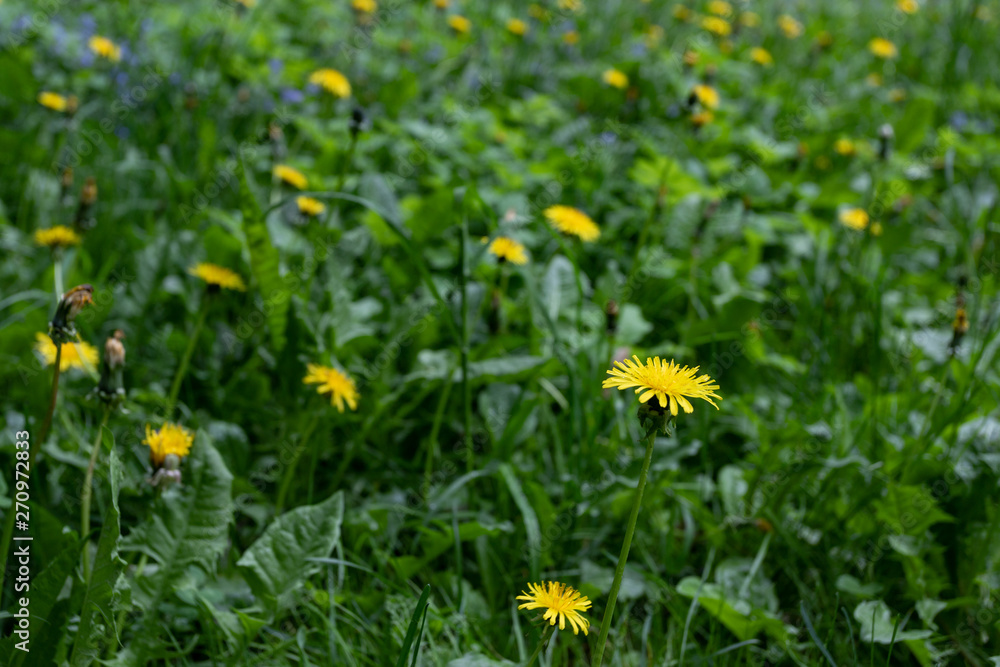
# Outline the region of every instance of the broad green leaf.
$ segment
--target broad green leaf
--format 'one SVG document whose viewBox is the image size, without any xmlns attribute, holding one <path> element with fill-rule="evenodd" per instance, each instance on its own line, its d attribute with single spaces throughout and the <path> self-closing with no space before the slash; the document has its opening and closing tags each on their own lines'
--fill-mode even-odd
<svg viewBox="0 0 1000 667">
<path fill-rule="evenodd" d="M 30 654 L 14 647 L 23 640 L 15 634 L 0 639 L 0 664 L 18 667 L 30 655 L 33 664 L 52 664 L 46 661 L 46 656 L 53 656 L 63 636 L 68 615 L 65 610 L 57 614 L 57 600 L 69 577 L 79 561 L 81 544 L 76 533 L 62 533 L 63 549 L 30 581 L 30 593 L 28 611 L 33 619 L 47 619 L 45 624 L 37 623 L 32 625 L 29 642 Z M 20 608 L 19 599 L 21 595 L 15 591 L 10 598 L 5 598 L 6 610 L 15 615 Z M 25 543 L 14 542 L 11 549 L 11 562 L 13 562 L 20 544 Z"/>
<path fill-rule="evenodd" d="M 246 551 L 237 563 L 258 600 L 272 612 L 289 602 L 289 598 L 303 581 L 320 567 L 310 559 L 327 557 L 340 538 L 340 531 L 344 513 L 344 493 L 337 492 L 324 502 L 294 509 L 277 518 L 267 529 Z"/>
<path fill-rule="evenodd" d="M 104 522 L 101 532 L 90 578 L 85 590 L 85 595 L 80 613 L 80 620 L 70 663 L 74 667 L 83 667 L 91 664 L 101 656 L 101 641 L 114 626 L 116 607 L 115 593 L 118 581 L 127 564 L 119 555 L 120 533 L 120 512 L 118 502 L 119 491 L 124 473 L 117 453 L 112 449 L 109 456 L 108 475 L 111 497 L 104 514 Z M 110 440 L 113 449 L 113 434 L 104 426 L 102 437 Z"/>
<path fill-rule="evenodd" d="M 855 609 L 854 618 L 860 625 L 860 636 L 862 640 L 869 643 L 890 644 L 893 640 L 894 623 L 890 609 L 882 600 L 861 602 Z M 920 640 L 930 637 L 933 633 L 929 630 L 906 630 L 901 627 L 896 630 L 895 641 Z"/>
<path fill-rule="evenodd" d="M 896 137 L 896 144 L 895 149 L 902 154 L 909 153 L 920 146 L 931 127 L 934 119 L 935 105 L 933 101 L 923 98 L 915 98 L 907 103 L 906 110 L 903 116 L 894 126 Z"/>
<path fill-rule="evenodd" d="M 266 316 L 273 346 L 279 352 L 285 344 L 285 328 L 290 299 L 290 294 L 280 275 L 280 256 L 272 244 L 262 211 L 250 188 L 245 166 L 239 168 L 240 201 L 243 218 L 243 228 L 251 263 L 251 268 L 264 304 L 263 311 Z"/>
<path fill-rule="evenodd" d="M 702 583 L 698 577 L 686 577 L 677 585 L 677 592 L 686 597 L 693 598 L 697 595 L 699 603 L 708 613 L 717 619 L 742 641 L 748 640 L 763 632 L 783 645 L 787 644 L 791 632 L 782 621 L 763 610 L 754 608 L 745 601 L 734 599 L 727 599 L 719 585 L 710 583 Z"/>
</svg>

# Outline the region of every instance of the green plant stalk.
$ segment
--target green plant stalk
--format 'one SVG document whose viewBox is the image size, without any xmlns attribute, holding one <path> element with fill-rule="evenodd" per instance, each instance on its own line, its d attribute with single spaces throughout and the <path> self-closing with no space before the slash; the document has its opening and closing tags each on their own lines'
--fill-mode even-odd
<svg viewBox="0 0 1000 667">
<path fill-rule="evenodd" d="M 86 540 L 90 530 L 90 512 L 92 493 L 93 474 L 100 451 L 102 439 L 102 431 L 109 421 L 110 409 L 105 407 L 102 420 L 97 430 L 97 435 L 93 444 L 88 466 L 85 476 L 81 499 L 81 537 Z M 89 552 L 86 542 L 82 550 L 83 578 L 89 585 L 90 575 Z"/>
<path fill-rule="evenodd" d="M 342 192 L 349 168 L 352 164 L 357 142 L 357 133 L 352 132 L 350 142 L 343 161 L 342 162 L 337 184 L 337 191 Z"/>
<path fill-rule="evenodd" d="M 52 387 L 49 408 L 39 436 L 32 441 L 29 451 L 28 466 L 29 477 L 33 468 L 33 464 L 41 445 L 50 430 L 57 399 L 60 374 L 61 354 L 61 345 L 58 345 L 54 362 L 54 367 Z M 14 506 L 8 510 L 0 545 L 0 608 L 2 608 L 3 587 L 6 570 L 6 565 L 14 529 L 15 515 Z"/>
<path fill-rule="evenodd" d="M 634 532 L 651 461 L 656 434 L 655 429 L 646 434 L 646 452 L 637 487 L 625 536 L 608 599 L 608 603 L 603 617 L 599 636 L 594 655 L 593 667 L 598 667 L 602 664 L 605 648 L 613 614 L 627 561 Z"/>
<path fill-rule="evenodd" d="M 432 481 L 434 464 L 434 457 L 438 450 L 438 439 L 444 413 L 448 400 L 452 386 L 451 377 L 454 371 L 449 367 L 448 374 L 444 381 L 430 436 L 427 447 L 425 466 L 425 474 L 424 485 L 422 489 L 423 498 L 429 493 Z"/>
<path fill-rule="evenodd" d="M 280 486 L 279 491 L 275 505 L 275 516 L 280 515 L 283 508 L 285 499 L 296 467 L 307 446 L 307 443 L 319 420 L 319 413 L 318 409 L 309 423 L 306 430 L 304 430 L 298 446 L 294 452 L 292 461 L 288 464 Z"/>
<path fill-rule="evenodd" d="M 537 646 L 526 664 L 526 667 L 531 667 L 539 656 L 550 638 L 554 632 L 554 625 L 550 625 L 545 628 Z"/>
<path fill-rule="evenodd" d="M 468 239 L 468 221 L 465 213 L 463 199 L 463 210 L 461 218 L 460 263 L 459 279 L 461 299 L 461 324 L 460 335 L 461 378 L 463 405 L 464 441 L 467 472 L 472 470 L 474 462 L 471 433 L 472 426 L 471 409 L 471 389 L 468 381 L 469 347 L 469 319 L 467 291 L 468 269 L 467 247 Z"/>
<path fill-rule="evenodd" d="M 209 294 L 206 293 L 200 305 L 198 317 L 195 326 L 172 383 L 168 399 L 166 414 L 166 419 L 170 418 L 174 410 L 182 381 L 187 372 L 188 366 L 201 331 L 204 325 L 206 319 L 208 308 Z"/>
</svg>

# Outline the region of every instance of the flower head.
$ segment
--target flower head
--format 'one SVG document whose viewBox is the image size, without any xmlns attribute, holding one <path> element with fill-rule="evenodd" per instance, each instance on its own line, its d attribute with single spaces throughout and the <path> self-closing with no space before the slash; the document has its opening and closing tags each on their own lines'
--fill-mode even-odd
<svg viewBox="0 0 1000 667">
<path fill-rule="evenodd" d="M 435 8 L 443 10 L 449 6 L 449 0 L 434 0 L 434 4 Z"/>
<path fill-rule="evenodd" d="M 603 72 L 602 77 L 603 82 L 608 85 L 619 89 L 623 89 L 627 88 L 629 81 L 628 76 L 619 70 L 612 68 L 610 68 Z"/>
<path fill-rule="evenodd" d="M 353 10 L 361 13 L 370 14 L 374 13 L 377 9 L 377 4 L 376 0 L 352 0 L 351 5 Z"/>
<path fill-rule="evenodd" d="M 697 128 L 699 128 L 710 123 L 714 120 L 714 114 L 709 110 L 703 110 L 692 114 L 691 119 L 692 124 Z"/>
<path fill-rule="evenodd" d="M 770 52 L 761 47 L 755 47 L 751 49 L 750 54 L 751 60 L 756 63 L 763 66 L 769 66 L 773 64 L 773 58 Z"/>
<path fill-rule="evenodd" d="M 579 11 L 582 7 L 582 0 L 559 0 L 557 5 L 560 10 L 566 11 L 570 11 L 574 12 Z"/>
<path fill-rule="evenodd" d="M 528 583 L 528 592 L 523 592 L 515 599 L 527 601 L 523 604 L 519 605 L 518 609 L 544 609 L 543 619 L 548 621 L 554 626 L 558 620 L 560 630 L 564 630 L 568 619 L 575 635 L 582 629 L 584 634 L 588 634 L 589 623 L 580 612 L 587 612 L 592 605 L 588 598 L 570 586 L 552 581 L 539 584 Z"/>
<path fill-rule="evenodd" d="M 897 0 L 896 4 L 896 8 L 907 14 L 914 14 L 919 10 L 919 6 L 916 0 Z"/>
<path fill-rule="evenodd" d="M 834 144 L 834 151 L 840 155 L 845 156 L 855 155 L 856 149 L 854 142 L 850 139 L 841 137 Z"/>
<path fill-rule="evenodd" d="M 716 16 L 710 16 L 702 19 L 701 25 L 706 30 L 720 36 L 727 36 L 731 34 L 732 30 L 731 24 L 724 19 Z"/>
<path fill-rule="evenodd" d="M 307 364 L 307 376 L 303 380 L 303 384 L 318 384 L 317 392 L 321 394 L 329 393 L 331 397 L 331 404 L 337 407 L 338 411 L 343 413 L 345 401 L 352 411 L 357 409 L 357 402 L 359 395 L 354 380 L 339 370 L 331 367 L 322 366 L 315 364 Z"/>
<path fill-rule="evenodd" d="M 588 242 L 596 240 L 600 235 L 600 229 L 589 216 L 575 208 L 562 205 L 558 205 L 547 208 L 544 212 L 545 216 L 555 228 L 566 234 L 577 236 L 582 240 Z"/>
<path fill-rule="evenodd" d="M 708 402 L 718 409 L 712 398 L 722 399 L 714 392 L 720 388 L 708 375 L 695 376 L 700 367 L 691 368 L 675 364 L 673 360 L 668 363 L 658 357 L 647 358 L 646 364 L 642 364 L 637 356 L 633 355 L 633 360 L 616 361 L 613 369 L 606 372 L 612 377 L 605 379 L 602 386 L 606 388 L 616 387 L 620 390 L 634 387 L 639 396 L 640 403 L 645 403 L 655 396 L 658 400 L 661 408 L 669 408 L 672 415 L 678 415 L 678 405 L 687 413 L 693 412 L 693 407 L 687 398 L 698 398 Z"/>
<path fill-rule="evenodd" d="M 274 176 L 280 181 L 301 190 L 306 188 L 308 184 L 307 178 L 299 171 L 287 165 L 279 164 L 274 167 L 273 172 Z"/>
<path fill-rule="evenodd" d="M 159 430 L 153 431 L 148 423 L 145 430 L 146 436 L 142 443 L 150 447 L 150 461 L 154 468 L 160 468 L 169 454 L 181 458 L 189 454 L 193 441 L 193 434 L 182 426 L 167 422 Z"/>
<path fill-rule="evenodd" d="M 75 318 L 85 305 L 92 304 L 93 287 L 87 283 L 75 287 L 61 295 L 55 314 L 49 324 L 49 335 L 56 344 L 65 342 L 77 334 L 74 325 Z"/>
<path fill-rule="evenodd" d="M 778 23 L 779 27 L 787 38 L 791 39 L 795 39 L 801 36 L 804 30 L 802 24 L 793 17 L 785 13 L 778 18 Z"/>
<path fill-rule="evenodd" d="M 869 50 L 876 56 L 880 58 L 887 59 L 895 58 L 898 54 L 895 44 L 889 40 L 881 37 L 876 37 L 871 40 L 868 45 Z"/>
<path fill-rule="evenodd" d="M 861 231 L 867 228 L 870 220 L 868 214 L 863 208 L 844 208 L 839 214 L 839 219 L 842 224 L 852 229 Z"/>
<path fill-rule="evenodd" d="M 463 34 L 468 34 L 471 29 L 471 21 L 465 17 L 457 14 L 449 16 L 447 20 L 448 24 L 456 33 Z"/>
<path fill-rule="evenodd" d="M 694 98 L 704 106 L 710 109 L 714 109 L 718 107 L 719 103 L 719 94 L 717 90 L 711 86 L 703 84 L 696 84 L 692 90 L 692 97 Z"/>
<path fill-rule="evenodd" d="M 692 10 L 684 5 L 679 4 L 674 6 L 672 11 L 674 18 L 685 22 L 690 21 L 693 15 Z"/>
<path fill-rule="evenodd" d="M 321 201 L 310 197 L 300 196 L 296 198 L 296 202 L 298 209 L 302 214 L 312 217 L 318 216 L 324 212 L 326 207 Z"/>
<path fill-rule="evenodd" d="M 733 10 L 732 6 L 730 3 L 723 0 L 712 0 L 708 5 L 708 11 L 713 14 L 720 16 L 728 16 L 732 14 Z"/>
<path fill-rule="evenodd" d="M 570 30 L 563 34 L 562 41 L 566 44 L 571 46 L 578 43 L 580 37 L 578 32 L 574 30 Z"/>
<path fill-rule="evenodd" d="M 760 25 L 761 21 L 760 15 L 752 11 L 744 11 L 740 13 L 739 22 L 746 27 L 755 27 Z"/>
<path fill-rule="evenodd" d="M 501 261 L 509 261 L 515 264 L 522 265 L 526 264 L 528 260 L 526 254 L 524 246 L 515 240 L 505 237 L 498 237 L 489 244 L 488 251 L 497 257 Z"/>
<path fill-rule="evenodd" d="M 246 290 L 245 285 L 240 275 L 227 268 L 209 263 L 201 263 L 189 268 L 188 272 L 192 275 L 200 278 L 211 287 L 242 291 Z"/>
<path fill-rule="evenodd" d="M 34 234 L 34 241 L 39 245 L 51 248 L 64 248 L 69 246 L 78 245 L 83 241 L 80 236 L 76 231 L 69 227 L 61 225 L 48 228 L 36 230 Z"/>
<path fill-rule="evenodd" d="M 60 356 L 60 373 L 74 368 L 83 369 L 91 368 L 97 364 L 98 354 L 95 347 L 85 342 L 70 341 L 62 343 L 62 352 Z M 36 336 L 35 350 L 42 356 L 44 365 L 48 366 L 55 363 L 57 348 L 50 337 L 39 331 Z"/>
<path fill-rule="evenodd" d="M 351 96 L 351 87 L 349 82 L 345 76 L 337 70 L 329 68 L 323 68 L 312 73 L 309 78 L 309 83 L 317 85 L 336 97 L 341 98 L 345 98 Z"/>
<path fill-rule="evenodd" d="M 113 62 L 118 62 L 121 57 L 121 49 L 112 41 L 106 37 L 95 35 L 90 38 L 88 44 L 91 51 L 97 55 Z"/>
<path fill-rule="evenodd" d="M 76 96 L 65 96 L 49 91 L 43 91 L 38 94 L 37 100 L 41 105 L 58 112 L 73 113 L 77 107 L 77 100 Z"/>
<path fill-rule="evenodd" d="M 522 37 L 528 33 L 528 24 L 523 20 L 516 18 L 511 18 L 506 25 L 507 30 L 511 33 L 517 36 Z"/>
<path fill-rule="evenodd" d="M 97 389 L 97 394 L 102 401 L 113 407 L 121 403 L 125 396 L 125 391 L 123 383 L 123 372 L 125 361 L 125 350 L 122 340 L 126 337 L 121 330 L 117 330 L 106 340 L 103 359 L 101 365 L 99 383 Z"/>
</svg>

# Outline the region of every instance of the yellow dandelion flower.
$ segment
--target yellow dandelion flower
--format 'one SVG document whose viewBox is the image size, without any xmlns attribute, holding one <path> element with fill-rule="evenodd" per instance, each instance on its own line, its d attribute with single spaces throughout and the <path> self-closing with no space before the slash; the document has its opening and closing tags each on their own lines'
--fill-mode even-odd
<svg viewBox="0 0 1000 667">
<path fill-rule="evenodd" d="M 847 138 L 838 138 L 834 145 L 835 152 L 843 156 L 853 156 L 856 152 L 856 147 L 853 141 Z"/>
<path fill-rule="evenodd" d="M 730 3 L 723 0 L 713 0 L 708 5 L 708 11 L 713 14 L 720 16 L 727 17 L 731 15 L 733 11 L 732 6 Z"/>
<path fill-rule="evenodd" d="M 661 408 L 668 408 L 675 417 L 678 413 L 678 405 L 687 413 L 693 413 L 693 407 L 687 398 L 698 398 L 706 401 L 718 409 L 712 398 L 722 399 L 714 392 L 720 388 L 708 375 L 695 376 L 700 367 L 691 368 L 675 364 L 673 360 L 668 363 L 658 357 L 647 358 L 646 364 L 642 364 L 637 356 L 633 354 L 633 360 L 616 361 L 613 369 L 606 372 L 612 377 L 603 380 L 603 388 L 617 388 L 621 390 L 634 387 L 641 403 L 645 403 L 655 396 Z"/>
<path fill-rule="evenodd" d="M 210 286 L 213 287 L 241 291 L 245 291 L 246 287 L 240 275 L 227 268 L 209 263 L 200 263 L 188 269 L 189 274 L 200 278 Z"/>
<path fill-rule="evenodd" d="M 356 410 L 359 396 L 354 380 L 342 372 L 334 368 L 309 363 L 307 367 L 307 375 L 303 380 L 303 384 L 318 384 L 317 393 L 322 394 L 330 393 L 331 397 L 331 404 L 337 407 L 338 411 L 343 413 L 345 401 L 351 410 Z"/>
<path fill-rule="evenodd" d="M 509 32 L 517 36 L 522 37 L 528 32 L 528 24 L 523 20 L 515 18 L 512 18 L 507 21 L 506 27 Z"/>
<path fill-rule="evenodd" d="M 308 82 L 319 86 L 336 97 L 341 98 L 348 98 L 351 94 L 351 86 L 347 78 L 340 72 L 334 69 L 328 68 L 322 68 L 312 73 L 309 78 Z"/>
<path fill-rule="evenodd" d="M 674 17 L 680 21 L 688 22 L 692 19 L 693 15 L 692 10 L 687 7 L 683 5 L 675 5 L 672 13 Z"/>
<path fill-rule="evenodd" d="M 39 245 L 51 248 L 64 248 L 69 246 L 80 245 L 82 241 L 81 236 L 71 228 L 63 225 L 58 225 L 49 228 L 36 230 L 33 236 L 35 243 Z"/>
<path fill-rule="evenodd" d="M 358 11 L 356 12 L 371 14 L 377 12 L 377 4 L 376 0 L 352 0 L 351 5 L 353 10 Z"/>
<path fill-rule="evenodd" d="M 868 45 L 869 50 L 877 57 L 885 59 L 895 58 L 898 54 L 895 44 L 887 39 L 878 37 L 872 39 Z"/>
<path fill-rule="evenodd" d="M 489 244 L 488 251 L 494 255 L 501 261 L 509 261 L 515 264 L 522 265 L 526 264 L 528 260 L 524 246 L 515 240 L 505 237 L 498 237 Z"/>
<path fill-rule="evenodd" d="M 152 465 L 157 468 L 162 466 L 167 456 L 172 454 L 182 458 L 189 454 L 193 441 L 193 434 L 182 426 L 167 422 L 159 430 L 153 431 L 148 423 L 145 430 L 146 438 L 141 442 L 150 448 L 150 460 Z"/>
<path fill-rule="evenodd" d="M 874 72 L 867 75 L 865 80 L 866 84 L 870 87 L 877 87 L 881 86 L 883 81 L 882 76 L 878 73 Z"/>
<path fill-rule="evenodd" d="M 121 49 L 112 41 L 105 37 L 96 35 L 91 37 L 88 43 L 90 50 L 97 55 L 113 62 L 119 62 L 121 55 Z"/>
<path fill-rule="evenodd" d="M 93 368 L 97 364 L 98 358 L 98 352 L 95 347 L 85 342 L 76 342 L 70 341 L 62 344 L 62 353 L 60 357 L 60 372 L 64 372 L 74 368 L 83 369 Z M 54 364 L 57 352 L 57 348 L 50 337 L 44 333 L 38 332 L 36 336 L 35 350 L 42 356 L 44 365 L 49 366 Z"/>
<path fill-rule="evenodd" d="M 801 23 L 793 17 L 785 13 L 778 18 L 778 26 L 787 38 L 791 39 L 795 39 L 803 35 L 804 29 Z"/>
<path fill-rule="evenodd" d="M 759 14 L 751 11 L 745 11 L 740 14 L 739 22 L 745 27 L 758 27 L 761 23 L 761 18 Z"/>
<path fill-rule="evenodd" d="M 691 121 L 694 126 L 699 128 L 710 123 L 714 120 L 714 114 L 708 110 L 704 110 L 692 114 Z"/>
<path fill-rule="evenodd" d="M 897 9 L 907 14 L 914 14 L 919 10 L 919 6 L 916 0 L 897 0 L 896 5 Z"/>
<path fill-rule="evenodd" d="M 273 170 L 274 176 L 279 180 L 300 190 L 306 189 L 308 183 L 307 178 L 299 171 L 287 165 L 276 165 Z"/>
<path fill-rule="evenodd" d="M 752 61 L 763 66 L 770 66 L 774 63 L 773 58 L 769 51 L 761 47 L 755 47 L 751 49 L 750 56 Z"/>
<path fill-rule="evenodd" d="M 438 9 L 442 10 L 448 8 L 449 4 L 449 0 L 434 0 L 434 6 Z"/>
<path fill-rule="evenodd" d="M 50 91 L 43 91 L 38 94 L 37 101 L 43 106 L 55 111 L 73 113 L 77 105 L 77 100 L 75 96 L 71 96 L 67 97 Z"/>
<path fill-rule="evenodd" d="M 578 32 L 574 30 L 570 30 L 563 35 L 562 40 L 565 44 L 572 46 L 578 43 L 580 37 Z"/>
<path fill-rule="evenodd" d="M 705 107 L 712 109 L 718 108 L 720 97 L 716 89 L 711 86 L 703 84 L 696 84 L 692 90 L 692 96 L 698 100 Z"/>
<path fill-rule="evenodd" d="M 305 215 L 314 217 L 324 213 L 326 206 L 320 201 L 310 197 L 300 196 L 295 200 L 299 211 Z"/>
<path fill-rule="evenodd" d="M 562 205 L 557 205 L 548 208 L 544 211 L 544 215 L 556 229 L 566 234 L 577 236 L 582 240 L 588 242 L 596 240 L 600 235 L 600 229 L 589 216 L 575 208 Z"/>
<path fill-rule="evenodd" d="M 527 601 L 523 604 L 519 605 L 518 609 L 544 609 L 543 619 L 548 621 L 554 626 L 558 620 L 560 630 L 564 630 L 568 619 L 575 635 L 581 630 L 587 635 L 589 627 L 589 622 L 581 613 L 589 610 L 592 604 L 586 596 L 582 596 L 579 592 L 570 586 L 552 581 L 539 584 L 528 583 L 528 592 L 523 592 L 515 599 Z"/>
<path fill-rule="evenodd" d="M 839 214 L 839 221 L 844 225 L 852 229 L 860 231 L 866 229 L 869 224 L 869 214 L 863 209 L 855 207 L 841 210 Z"/>
<path fill-rule="evenodd" d="M 582 0 L 559 0 L 558 5 L 558 9 L 565 11 L 571 11 L 575 12 L 580 10 L 582 7 Z"/>
<path fill-rule="evenodd" d="M 629 81 L 628 76 L 619 70 L 612 68 L 610 68 L 603 72 L 602 77 L 603 82 L 606 84 L 619 89 L 623 89 L 627 88 Z"/>
<path fill-rule="evenodd" d="M 710 16 L 702 19 L 701 25 L 706 30 L 720 36 L 727 36 L 731 34 L 732 30 L 731 24 L 724 19 L 716 16 Z"/>
<path fill-rule="evenodd" d="M 871 223 L 869 230 L 872 235 L 877 237 L 882 235 L 883 231 L 883 227 L 881 223 L 876 221 Z"/>
<path fill-rule="evenodd" d="M 472 25 L 470 20 L 463 16 L 455 14 L 448 17 L 448 24 L 456 33 L 463 34 L 468 34 L 471 30 Z"/>
</svg>

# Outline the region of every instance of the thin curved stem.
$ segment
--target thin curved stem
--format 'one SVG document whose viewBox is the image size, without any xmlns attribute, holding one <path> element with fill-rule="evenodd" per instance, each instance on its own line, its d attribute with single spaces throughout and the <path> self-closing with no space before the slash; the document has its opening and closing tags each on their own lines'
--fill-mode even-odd
<svg viewBox="0 0 1000 667">
<path fill-rule="evenodd" d="M 92 495 L 92 487 L 93 475 L 97 459 L 99 455 L 103 430 L 109 421 L 110 409 L 105 407 L 103 417 L 93 444 L 88 466 L 85 476 L 81 499 L 81 536 L 86 540 L 90 530 L 90 510 Z M 89 552 L 86 542 L 83 549 L 83 580 L 89 583 L 90 574 L 89 559 Z"/>
<path fill-rule="evenodd" d="M 545 628 L 537 646 L 526 664 L 526 667 L 531 667 L 537 659 L 548 642 L 549 639 L 554 632 L 554 625 L 550 625 Z"/>
<path fill-rule="evenodd" d="M 195 327 L 189 339 L 188 344 L 171 386 L 166 413 L 166 419 L 170 418 L 175 407 L 181 384 L 186 373 L 194 349 L 206 319 L 210 295 L 206 293 L 199 308 L 199 312 Z"/>
<path fill-rule="evenodd" d="M 626 532 L 605 611 L 595 652 L 593 667 L 599 667 L 602 663 L 603 657 L 613 614 L 627 561 L 634 532 L 651 461 L 656 434 L 655 430 L 646 435 L 646 452 L 637 487 Z"/>
<path fill-rule="evenodd" d="M 304 452 L 308 445 L 308 442 L 319 420 L 319 411 L 317 410 L 314 414 L 312 419 L 304 431 L 292 458 L 285 471 L 279 490 L 275 506 L 275 514 L 279 516 L 284 506 L 285 499 L 293 477 L 295 469 Z"/>
</svg>

